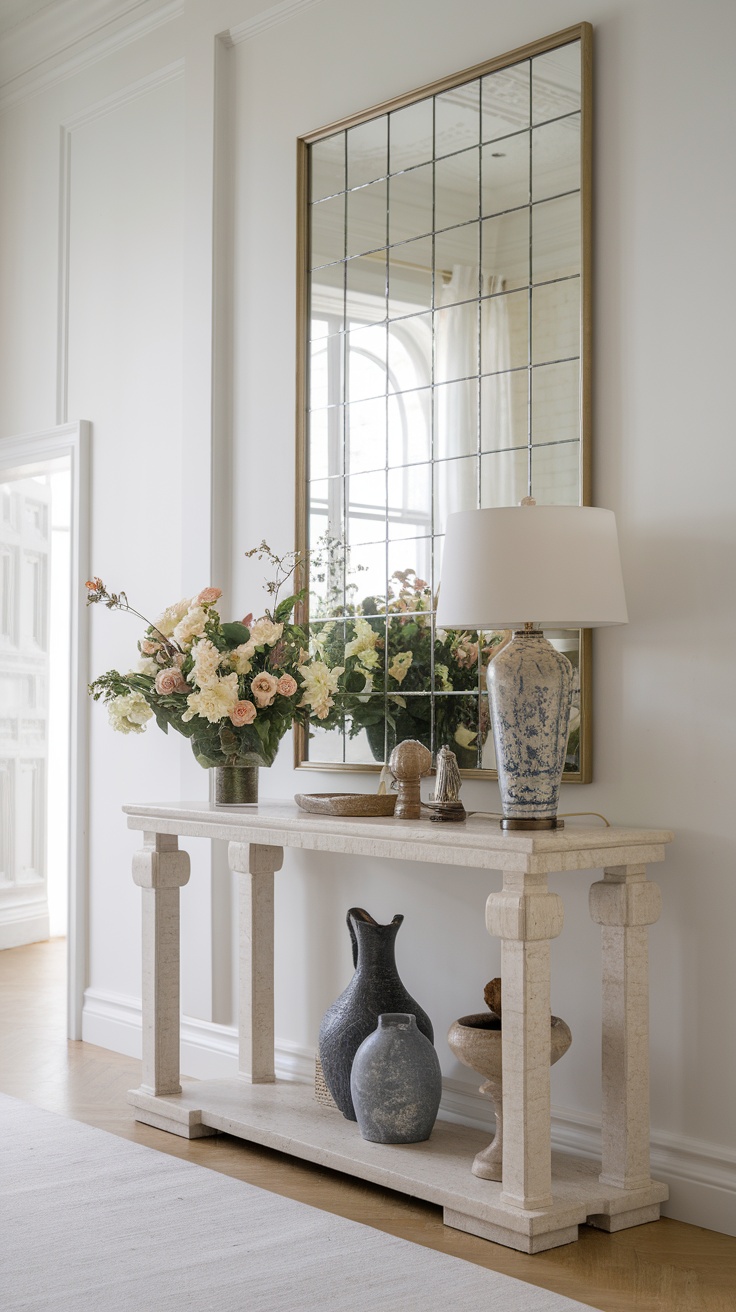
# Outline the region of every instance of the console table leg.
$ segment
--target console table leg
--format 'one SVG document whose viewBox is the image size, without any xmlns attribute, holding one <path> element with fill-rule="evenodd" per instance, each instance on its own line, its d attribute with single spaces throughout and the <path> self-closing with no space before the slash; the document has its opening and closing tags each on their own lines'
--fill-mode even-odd
<svg viewBox="0 0 736 1312">
<path fill-rule="evenodd" d="M 180 888 L 189 881 L 190 863 L 188 853 L 179 851 L 177 836 L 145 833 L 143 849 L 133 855 L 133 880 L 142 889 L 142 1089 L 157 1096 L 180 1092 Z"/>
<path fill-rule="evenodd" d="M 270 1083 L 275 1081 L 274 1065 L 274 873 L 282 868 L 284 850 L 279 847 L 231 842 L 229 846 L 229 867 L 239 875 L 239 1077 L 251 1083 Z"/>
<path fill-rule="evenodd" d="M 590 891 L 590 912 L 594 921 L 602 926 L 603 986 L 602 1048 L 602 1164 L 601 1183 L 634 1190 L 650 1183 L 648 967 L 648 926 L 657 921 L 662 907 L 659 886 L 646 880 L 646 866 L 623 866 L 604 870 L 604 880 L 592 884 Z"/>
<path fill-rule="evenodd" d="M 561 933 L 563 918 L 561 899 L 548 891 L 546 875 L 505 872 L 503 890 L 488 897 L 486 916 L 488 932 L 502 938 L 503 1022 L 502 1035 L 503 1094 L 503 1155 L 501 1203 L 530 1210 L 551 1206 L 550 1079 L 550 940 Z"/>
</svg>

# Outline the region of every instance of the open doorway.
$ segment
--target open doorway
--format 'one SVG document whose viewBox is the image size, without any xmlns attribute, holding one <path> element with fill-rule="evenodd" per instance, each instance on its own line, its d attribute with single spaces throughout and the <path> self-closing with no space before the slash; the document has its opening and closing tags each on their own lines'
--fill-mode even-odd
<svg viewBox="0 0 736 1312">
<path fill-rule="evenodd" d="M 86 522 L 86 472 L 87 424 L 71 424 L 43 433 L 0 440 L 0 950 L 53 938 L 67 938 L 69 966 L 69 1036 L 78 1037 L 86 962 L 84 931 L 86 896 L 85 826 L 86 788 L 84 712 L 85 651 L 83 609 L 80 596 L 86 554 L 81 548 Z"/>
<path fill-rule="evenodd" d="M 66 937 L 68 909 L 68 857 L 70 669 L 70 459 L 66 454 L 34 465 L 6 467 L 0 473 L 0 817 L 0 950 L 51 937 Z"/>
</svg>

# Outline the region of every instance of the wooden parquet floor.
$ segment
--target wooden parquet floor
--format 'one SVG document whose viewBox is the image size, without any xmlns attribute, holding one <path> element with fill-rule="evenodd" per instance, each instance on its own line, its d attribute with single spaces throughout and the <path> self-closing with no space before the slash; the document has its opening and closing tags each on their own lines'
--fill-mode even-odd
<svg viewBox="0 0 736 1312">
<path fill-rule="evenodd" d="M 65 1040 L 65 943 L 59 940 L 0 953 L 0 1091 L 34 1104 L 336 1214 L 565 1295 L 604 1312 L 736 1312 L 736 1239 L 668 1219 L 610 1236 L 583 1226 L 578 1243 L 530 1257 L 444 1227 L 438 1208 L 225 1136 L 191 1142 L 135 1122 L 124 1095 L 140 1081 L 140 1063 L 92 1045 Z"/>
</svg>

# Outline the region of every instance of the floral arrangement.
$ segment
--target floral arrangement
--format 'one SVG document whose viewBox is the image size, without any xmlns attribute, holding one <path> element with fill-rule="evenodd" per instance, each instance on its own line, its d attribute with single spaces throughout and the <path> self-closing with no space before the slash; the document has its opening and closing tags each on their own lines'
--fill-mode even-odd
<svg viewBox="0 0 736 1312">
<path fill-rule="evenodd" d="M 431 702 L 429 691 L 454 694 L 435 698 L 434 747 L 450 745 L 462 767 L 473 768 L 479 764 L 479 750 L 490 729 L 486 698 L 478 695 L 485 686 L 486 665 L 511 635 L 504 632 L 485 633 L 433 630 L 431 619 L 434 604 L 430 586 L 412 570 L 395 572 L 390 581 L 388 597 L 366 597 L 346 619 L 328 616 L 311 629 L 311 645 L 316 657 L 329 664 L 340 662 L 344 669 L 339 684 L 348 696 L 338 698 L 329 714 L 327 728 L 349 716 L 348 731 L 353 738 L 364 729 L 375 760 L 383 761 L 385 751 L 406 738 L 416 738 L 432 749 Z M 387 744 L 383 726 L 388 725 Z"/>
<path fill-rule="evenodd" d="M 154 623 L 132 608 L 124 592 L 110 592 L 97 576 L 86 584 L 88 604 L 100 604 L 135 615 L 147 626 L 139 642 L 137 668 L 124 674 L 112 669 L 90 684 L 90 695 L 105 702 L 112 727 L 123 733 L 141 733 L 152 717 L 165 733 L 170 727 L 190 739 L 195 757 L 203 767 L 272 764 L 282 737 L 292 724 L 328 719 L 335 707 L 334 697 L 345 666 L 329 662 L 321 652 L 310 655 L 306 631 L 292 620 L 293 609 L 304 593 L 297 592 L 278 602 L 279 591 L 294 575 L 303 560 L 297 551 L 279 558 L 265 542 L 245 554 L 270 561 L 276 577 L 266 583 L 271 605 L 258 620 L 250 613 L 241 621 L 223 623 L 216 607 L 222 591 L 212 586 L 167 608 Z"/>
</svg>

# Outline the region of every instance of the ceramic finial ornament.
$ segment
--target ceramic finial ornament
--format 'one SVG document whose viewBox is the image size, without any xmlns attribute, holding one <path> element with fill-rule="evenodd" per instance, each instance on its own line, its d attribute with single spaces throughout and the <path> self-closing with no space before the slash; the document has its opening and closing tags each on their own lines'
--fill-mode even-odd
<svg viewBox="0 0 736 1312">
<path fill-rule="evenodd" d="M 398 796 L 394 816 L 399 819 L 419 819 L 421 814 L 420 779 L 432 770 L 432 757 L 430 752 L 420 741 L 408 739 L 398 744 L 393 750 L 389 759 L 389 768 L 396 782 Z"/>
</svg>

